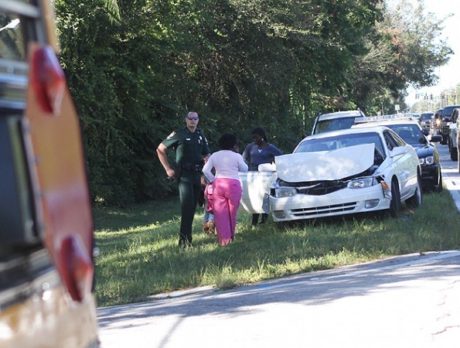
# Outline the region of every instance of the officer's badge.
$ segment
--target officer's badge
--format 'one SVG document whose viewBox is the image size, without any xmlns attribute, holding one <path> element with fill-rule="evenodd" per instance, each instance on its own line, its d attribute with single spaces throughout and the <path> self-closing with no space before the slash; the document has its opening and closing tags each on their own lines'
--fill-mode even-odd
<svg viewBox="0 0 460 348">
<path fill-rule="evenodd" d="M 173 136 L 177 133 L 174 131 L 169 135 L 168 135 L 167 139 L 169 139 L 173 137 L 175 137 Z"/>
</svg>

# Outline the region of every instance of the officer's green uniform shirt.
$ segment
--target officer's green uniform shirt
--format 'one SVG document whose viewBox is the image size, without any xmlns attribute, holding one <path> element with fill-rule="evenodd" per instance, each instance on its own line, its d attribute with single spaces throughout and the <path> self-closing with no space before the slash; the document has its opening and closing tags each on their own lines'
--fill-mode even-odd
<svg viewBox="0 0 460 348">
<path fill-rule="evenodd" d="M 168 148 L 175 148 L 176 152 L 176 161 L 179 171 L 182 171 L 181 176 L 186 176 L 188 170 L 184 170 L 184 167 L 202 164 L 202 157 L 210 153 L 207 140 L 201 130 L 197 128 L 193 133 L 189 131 L 187 127 L 185 127 L 170 134 L 162 143 Z"/>
</svg>

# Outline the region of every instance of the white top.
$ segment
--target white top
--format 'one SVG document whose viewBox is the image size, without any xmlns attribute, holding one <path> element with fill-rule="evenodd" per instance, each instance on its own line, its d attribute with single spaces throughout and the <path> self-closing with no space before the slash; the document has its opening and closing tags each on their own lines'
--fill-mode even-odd
<svg viewBox="0 0 460 348">
<path fill-rule="evenodd" d="M 244 161 L 242 155 L 236 152 L 229 150 L 222 150 L 214 153 L 209 157 L 206 163 L 203 168 L 203 173 L 209 182 L 213 182 L 217 178 L 222 178 L 239 179 L 238 172 L 248 172 L 248 165 Z M 211 171 L 214 167 L 217 174 L 213 175 Z"/>
</svg>

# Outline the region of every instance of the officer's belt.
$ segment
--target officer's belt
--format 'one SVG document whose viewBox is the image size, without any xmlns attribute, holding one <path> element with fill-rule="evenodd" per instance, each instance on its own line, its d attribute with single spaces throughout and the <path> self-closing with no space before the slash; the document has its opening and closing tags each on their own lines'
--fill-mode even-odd
<svg viewBox="0 0 460 348">
<path fill-rule="evenodd" d="M 201 172 L 203 167 L 201 164 L 200 164 L 182 163 L 181 166 L 182 169 L 188 171 L 197 172 Z"/>
</svg>

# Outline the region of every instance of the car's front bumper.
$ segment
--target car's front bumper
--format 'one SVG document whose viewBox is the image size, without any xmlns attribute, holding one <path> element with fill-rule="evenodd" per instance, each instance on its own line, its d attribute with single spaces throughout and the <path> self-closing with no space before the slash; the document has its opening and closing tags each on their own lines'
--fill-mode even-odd
<svg viewBox="0 0 460 348">
<path fill-rule="evenodd" d="M 270 211 L 275 222 L 309 219 L 350 214 L 383 210 L 389 209 L 391 200 L 391 195 L 388 191 L 386 195 L 381 185 L 376 185 L 368 188 L 354 189 L 345 188 L 335 192 L 323 195 L 318 195 L 297 194 L 291 197 L 278 198 L 270 195 Z"/>
</svg>

